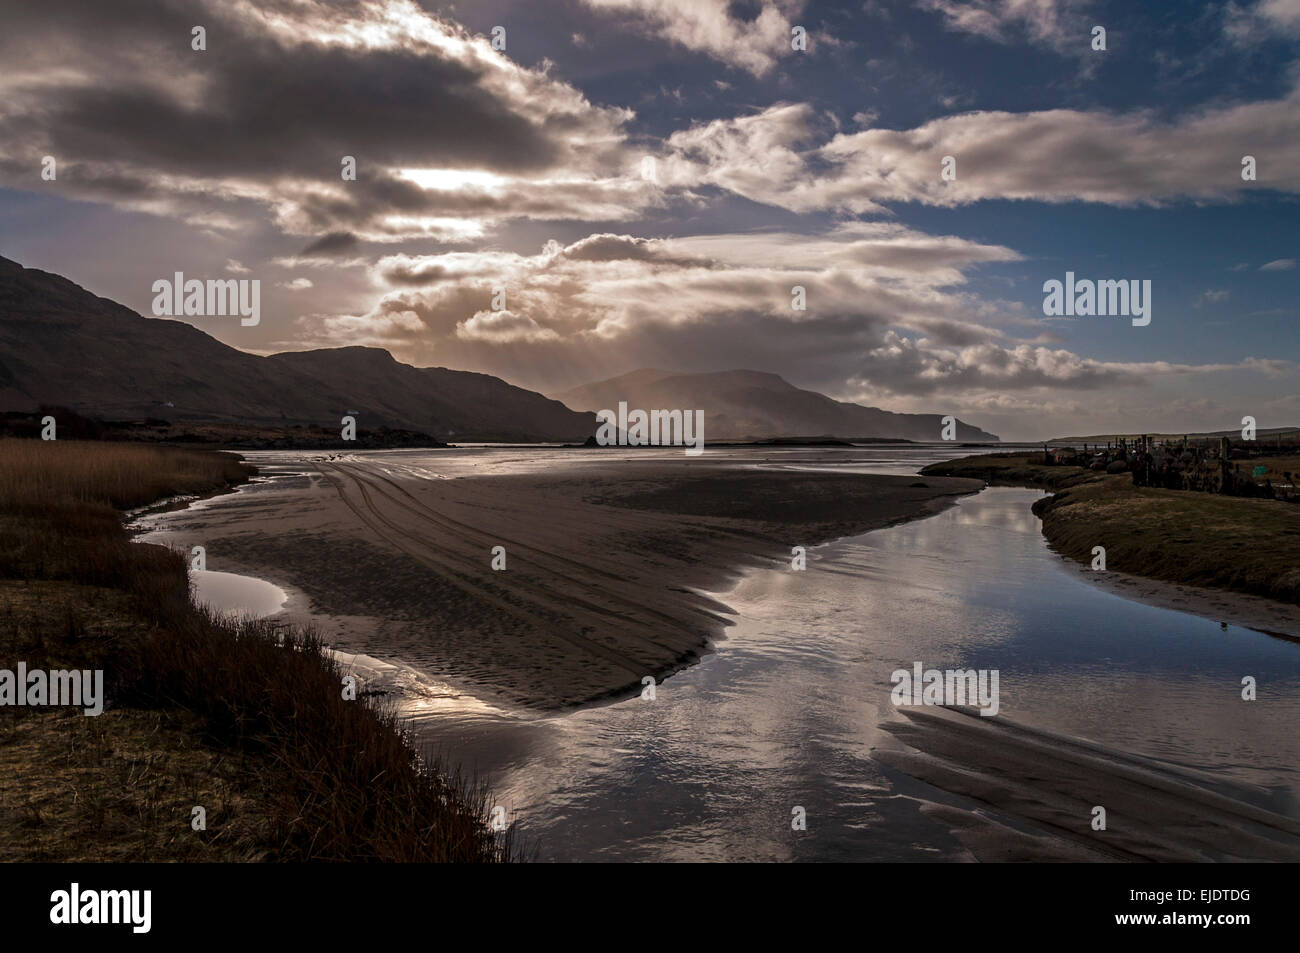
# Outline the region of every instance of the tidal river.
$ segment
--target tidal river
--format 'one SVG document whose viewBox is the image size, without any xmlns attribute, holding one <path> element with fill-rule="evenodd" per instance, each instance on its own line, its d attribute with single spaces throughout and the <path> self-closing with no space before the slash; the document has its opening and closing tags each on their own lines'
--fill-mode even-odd
<svg viewBox="0 0 1300 953">
<path fill-rule="evenodd" d="M 1030 507 L 1040 492 L 991 487 L 934 516 L 813 548 L 806 572 L 755 570 L 715 598 L 734 612 L 734 624 L 701 661 L 662 681 L 653 701 L 636 698 L 554 715 L 510 710 L 448 685 L 410 658 L 349 655 L 345 634 L 334 644 L 372 685 L 394 692 L 419 739 L 485 782 L 538 860 L 952 860 L 1056 857 L 1214 859 L 1292 850 L 1300 824 L 1300 644 L 1261 632 L 1135 601 L 1106 592 L 1047 548 Z M 927 668 L 997 670 L 1001 708 L 996 718 L 914 719 L 890 702 L 891 673 L 920 663 Z M 855 453 L 838 466 L 870 472 L 907 473 L 950 452 L 894 449 Z M 514 469 L 546 465 L 546 451 L 483 450 L 471 467 Z M 147 518 L 147 540 L 181 541 L 194 509 Z M 250 455 L 275 480 L 310 479 L 306 459 Z M 1090 812 L 1097 805 L 1110 807 L 1112 840 L 1092 830 Z M 219 520 L 227 497 L 198 503 L 204 519 Z M 1223 818 L 1223 836 L 1201 831 L 1206 816 Z M 1240 697 L 1245 676 L 1257 679 L 1257 701 Z M 783 466 L 781 455 L 762 451 L 762 466 Z M 800 807 L 807 829 L 791 828 Z"/>
</svg>

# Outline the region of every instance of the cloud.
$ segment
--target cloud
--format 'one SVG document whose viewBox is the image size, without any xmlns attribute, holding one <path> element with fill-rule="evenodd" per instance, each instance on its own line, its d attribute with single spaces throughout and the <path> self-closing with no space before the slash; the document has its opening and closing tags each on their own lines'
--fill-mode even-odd
<svg viewBox="0 0 1300 953">
<path fill-rule="evenodd" d="M 491 250 L 386 256 L 370 268 L 371 282 L 384 293 L 368 312 L 300 320 L 300 347 L 362 342 L 390 348 L 402 359 L 489 371 L 547 392 L 646 366 L 669 366 L 688 372 L 744 367 L 782 372 L 806 386 L 898 405 L 914 400 L 987 402 L 997 394 L 1098 393 L 1117 388 L 1143 389 L 1155 381 L 1242 368 L 1243 364 L 1202 366 L 1163 362 L 1127 363 L 1087 358 L 1063 346 L 1025 303 L 984 299 L 966 289 L 970 272 L 986 264 L 1018 261 L 1017 251 L 951 236 L 926 234 L 895 223 L 855 222 L 808 234 L 784 232 L 730 233 L 664 239 L 599 232 L 567 244 L 551 242 L 533 255 Z M 806 310 L 793 308 L 795 285 L 804 288 Z M 1091 333 L 1093 325 L 1071 326 L 1075 338 Z M 500 294 L 505 307 L 491 310 Z"/>
<path fill-rule="evenodd" d="M 988 342 L 957 348 L 935 347 L 932 342 L 906 338 L 891 329 L 878 346 L 867 351 L 862 371 L 848 380 L 846 387 L 870 387 L 877 393 L 903 392 L 917 394 L 982 389 L 1021 390 L 1038 387 L 1092 390 L 1120 383 L 1137 383 L 1141 369 L 1087 359 L 1066 350 L 1023 344 L 1008 347 Z"/>
<path fill-rule="evenodd" d="M 1282 271 L 1286 271 L 1293 270 L 1296 266 L 1296 259 L 1277 259 L 1260 266 L 1259 271 L 1263 272 Z"/>
<path fill-rule="evenodd" d="M 418 235 L 444 241 L 473 241 L 495 222 L 518 217 L 619 218 L 656 201 L 655 189 L 631 174 L 622 143 L 629 110 L 592 105 L 578 89 L 494 52 L 487 41 L 404 0 L 234 0 L 183 5 L 151 0 L 120 10 L 89 0 L 51 0 L 7 11 L 0 49 L 7 70 L 0 86 L 0 170 L 10 185 L 39 181 L 40 156 L 53 155 L 60 161 L 59 190 L 67 194 L 229 229 L 271 214 L 279 228 L 295 235 L 326 236 L 349 233 L 362 240 L 395 241 Z M 494 172 L 494 186 L 475 189 L 423 187 L 403 173 L 423 168 Z M 196 21 L 207 26 L 207 50 L 191 50 L 190 29 Z M 344 156 L 356 159 L 356 181 L 343 180 Z"/>
<path fill-rule="evenodd" d="M 981 111 L 940 118 L 908 130 L 871 129 L 836 135 L 818 145 L 821 129 L 813 108 L 805 104 L 778 103 L 752 116 L 719 120 L 671 135 L 666 144 L 670 154 L 659 163 L 662 179 L 678 187 L 718 186 L 755 201 L 799 212 L 821 209 L 857 213 L 880 211 L 882 203 L 908 201 L 949 208 L 995 198 L 1055 202 L 1085 201 L 1124 206 L 1165 203 L 1180 199 L 1228 200 L 1258 188 L 1300 193 L 1300 127 L 1291 120 L 1300 108 L 1300 88 L 1281 99 L 1206 108 L 1169 122 L 1145 111 L 1122 113 L 1060 109 L 1023 113 Z M 1235 156 L 1265 156 L 1258 182 L 1243 182 Z M 946 155 L 955 159 L 956 180 L 946 181 L 940 172 Z"/>
<path fill-rule="evenodd" d="M 603 233 L 588 236 L 563 249 L 564 254 L 569 260 L 580 261 L 648 260 L 655 257 L 655 251 L 659 243 L 646 239 L 608 233 Z"/>
<path fill-rule="evenodd" d="M 161 0 L 145 0 L 119 15 L 90 0 L 49 0 L 39 11 L 20 5 L 0 43 L 8 69 L 0 88 L 0 174 L 8 186 L 38 181 L 41 155 L 60 159 L 59 192 L 231 232 L 270 217 L 278 230 L 308 239 L 302 254 L 278 260 L 289 265 L 357 264 L 365 244 L 420 240 L 470 246 L 513 221 L 625 222 L 678 203 L 704 204 L 713 189 L 794 212 L 884 215 L 892 201 L 952 207 L 993 198 L 1137 205 L 1185 199 L 1228 200 L 1251 188 L 1300 192 L 1300 131 L 1290 119 L 1300 107 L 1300 93 L 1265 102 L 1214 106 L 1168 121 L 1149 113 L 1070 110 L 963 113 L 902 130 L 869 128 L 847 133 L 809 103 L 780 102 L 748 115 L 714 120 L 631 146 L 627 132 L 631 110 L 594 105 L 580 91 L 539 69 L 520 66 L 479 38 L 405 0 L 200 1 L 194 13 Z M 761 75 L 790 47 L 783 26 L 801 5 L 764 0 L 747 20 L 727 2 L 588 0 L 589 4 Z M 987 2 L 974 5 L 963 29 L 1004 32 L 1012 26 L 1046 36 L 1073 6 L 1041 2 Z M 1244 184 L 1231 158 L 1235 152 L 1260 156 L 1260 181 Z M 196 18 L 209 25 L 209 49 L 191 51 L 188 31 Z M 958 162 L 955 182 L 940 178 L 940 161 L 950 154 Z M 639 174 L 643 150 L 658 159 L 653 179 Z M 356 181 L 341 178 L 344 156 L 356 159 Z M 859 124 L 876 121 L 865 109 L 854 116 Z"/>
<path fill-rule="evenodd" d="M 1252 6 L 1245 7 L 1229 1 L 1223 8 L 1223 26 L 1225 34 L 1238 46 L 1254 45 L 1272 38 L 1300 38 L 1300 0 L 1260 0 Z"/>
<path fill-rule="evenodd" d="M 898 409 L 939 399 L 995 412 L 1073 407 L 1083 416 L 1121 392 L 1218 372 L 1275 378 L 1294 366 L 1099 361 L 1084 354 L 1124 352 L 1113 337 L 1098 345 L 1088 322 L 1044 324 L 1036 293 L 1025 300 L 1000 300 L 975 279 L 982 269 L 1022 260 L 1015 248 L 910 228 L 894 220 L 903 203 L 950 208 L 994 199 L 1122 206 L 1231 201 L 1252 191 L 1300 193 L 1300 93 L 1175 110 L 1069 108 L 951 114 L 897 129 L 876 127 L 909 101 L 921 108 L 980 102 L 988 84 L 957 92 L 947 81 L 922 79 L 904 100 L 891 95 L 907 71 L 872 68 L 861 86 L 827 97 L 821 72 L 814 88 L 791 67 L 790 28 L 806 15 L 801 0 L 580 0 L 584 24 L 559 16 L 539 49 L 575 53 L 589 87 L 612 96 L 645 94 L 647 116 L 591 100 L 547 63 L 516 63 L 485 40 L 411 0 L 140 0 L 111 6 L 91 0 L 9 5 L 0 45 L 0 184 L 52 196 L 112 203 L 200 226 L 193 246 L 216 263 L 235 253 L 296 294 L 299 337 L 285 344 L 370 344 L 392 348 L 401 358 L 490 371 L 534 388 L 551 389 L 654 364 L 684 370 L 750 365 L 841 396 L 888 401 Z M 931 33 L 941 26 L 996 43 L 1087 50 L 1086 6 L 1071 0 L 923 0 Z M 1263 0 L 1228 15 L 1252 40 L 1289 35 L 1299 0 Z M 634 75 L 642 63 L 608 35 L 621 25 L 680 47 L 676 72 Z M 925 50 L 906 46 L 918 16 L 866 2 L 870 26 L 929 69 Z M 1239 156 L 1260 159 L 1258 182 L 1242 182 Z M 1023 290 L 1024 273 L 1006 267 L 989 278 Z M 1074 88 L 1069 102 L 1133 100 Z M 208 50 L 190 49 L 190 27 L 208 27 Z M 40 158 L 59 159 L 58 181 L 42 182 Z M 760 103 L 741 114 L 719 114 L 722 102 Z M 957 179 L 940 178 L 941 159 L 956 158 Z M 356 180 L 342 178 L 342 157 L 356 159 Z M 1207 290 L 1194 303 L 1208 307 L 1227 292 Z M 791 308 L 792 288 L 804 289 L 808 308 Z M 656 159 L 655 175 L 641 176 L 641 156 Z M 1287 270 L 1295 259 L 1270 261 L 1261 270 Z"/>
<path fill-rule="evenodd" d="M 813 171 L 818 151 L 814 145 L 823 127 L 813 108 L 806 104 L 778 103 L 754 115 L 717 120 L 671 134 L 665 144 L 668 155 L 658 163 L 660 180 L 668 187 L 694 188 L 708 184 L 757 201 L 799 212 L 831 208 L 855 213 L 884 212 L 883 207 L 856 184 Z"/>
<path fill-rule="evenodd" d="M 741 19 L 733 14 L 735 6 L 727 0 L 582 0 L 586 5 L 596 10 L 631 18 L 650 33 L 694 51 L 702 52 L 722 62 L 760 77 L 769 74 L 776 66 L 778 57 L 791 52 L 793 20 L 803 9 L 803 0 L 757 0 L 757 13 L 750 19 Z"/>
<path fill-rule="evenodd" d="M 554 330 L 541 328 L 532 318 L 505 310 L 479 312 L 469 319 L 457 325 L 456 336 L 462 340 L 483 341 L 495 344 L 518 342 L 533 342 L 558 339 L 558 334 Z"/>
<path fill-rule="evenodd" d="M 1033 42 L 1063 51 L 1072 48 L 1089 49 L 1089 28 L 1093 25 L 1082 16 L 1087 4 L 1078 0 L 920 0 L 920 8 L 941 14 L 948 29 L 975 35 L 1000 43 L 1011 44 L 1023 36 Z"/>
<path fill-rule="evenodd" d="M 1193 306 L 1199 308 L 1208 303 L 1212 304 L 1226 301 L 1230 296 L 1229 290 L 1217 290 L 1211 289 L 1203 292 L 1197 297 Z"/>
<path fill-rule="evenodd" d="M 340 255 L 354 253 L 360 246 L 360 241 L 354 233 L 343 231 L 339 231 L 326 234 L 311 242 L 300 254 L 307 257 Z"/>
</svg>

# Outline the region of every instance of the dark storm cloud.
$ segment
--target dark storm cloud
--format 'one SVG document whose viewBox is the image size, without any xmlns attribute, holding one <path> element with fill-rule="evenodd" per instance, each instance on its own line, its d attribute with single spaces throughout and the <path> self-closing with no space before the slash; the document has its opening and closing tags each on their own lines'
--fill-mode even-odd
<svg viewBox="0 0 1300 953">
<path fill-rule="evenodd" d="M 300 254 L 304 256 L 320 256 L 350 254 L 358 249 L 360 242 L 356 235 L 349 232 L 333 232 L 323 236 L 309 244 Z"/>
<path fill-rule="evenodd" d="M 558 169 L 570 174 L 605 163 L 617 166 L 624 110 L 596 108 L 574 89 L 514 63 L 454 25 L 432 18 L 405 0 L 380 3 L 179 4 L 160 1 L 105 5 L 94 0 L 53 0 L 7 12 L 0 52 L 6 63 L 0 114 L 0 151 L 7 177 L 31 178 L 42 155 L 53 155 L 66 171 L 61 187 L 91 198 L 140 199 L 145 192 L 182 210 L 211 205 L 214 198 L 252 198 L 273 205 L 283 227 L 304 233 L 385 221 L 387 216 L 467 216 L 511 210 L 518 191 L 428 190 L 397 174 L 403 168 L 483 169 L 506 176 L 531 176 Z M 343 182 L 340 165 L 345 155 L 356 159 L 356 182 Z M 191 50 L 191 28 L 206 28 L 206 51 Z M 561 210 L 565 195 L 535 202 L 539 212 Z"/>
<path fill-rule="evenodd" d="M 53 101 L 37 106 L 52 152 L 81 155 L 202 177 L 281 175 L 338 180 L 341 155 L 355 155 L 359 162 L 382 166 L 426 165 L 483 167 L 512 171 L 546 168 L 561 156 L 545 128 L 514 112 L 477 85 L 481 74 L 468 65 L 400 51 L 382 53 L 299 47 L 289 55 L 267 40 L 243 35 L 227 51 L 187 54 L 202 59 L 205 85 L 200 103 L 178 102 L 164 89 L 111 86 L 65 90 Z M 11 135 L 34 118 L 30 113 L 9 118 L 1 129 Z M 189 61 L 174 66 L 189 71 L 196 67 Z"/>
<path fill-rule="evenodd" d="M 391 285 L 416 287 L 427 286 L 438 283 L 448 277 L 449 271 L 438 264 L 426 262 L 408 265 L 402 262 L 395 261 L 380 271 L 382 279 Z"/>
</svg>

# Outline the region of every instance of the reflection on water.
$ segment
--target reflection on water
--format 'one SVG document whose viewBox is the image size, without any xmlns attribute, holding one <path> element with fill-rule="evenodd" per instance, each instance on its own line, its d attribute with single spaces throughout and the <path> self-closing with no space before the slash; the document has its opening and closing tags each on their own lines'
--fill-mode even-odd
<svg viewBox="0 0 1300 953">
<path fill-rule="evenodd" d="M 275 614 L 282 609 L 287 597 L 284 591 L 271 583 L 252 577 L 230 573 L 204 570 L 190 570 L 190 579 L 196 604 L 205 604 L 223 615 L 245 616 L 259 618 Z"/>
<path fill-rule="evenodd" d="M 655 702 L 632 700 L 560 716 L 518 719 L 457 709 L 419 720 L 419 734 L 485 776 L 544 859 L 952 859 L 967 856 L 948 831 L 919 811 L 926 802 L 962 803 L 871 759 L 885 722 L 898 717 L 889 699 L 890 672 L 921 660 L 927 667 L 999 669 L 1003 717 L 1196 769 L 1262 806 L 1297 817 L 1300 647 L 1245 629 L 1136 603 L 1091 587 L 1047 549 L 1029 508 L 1036 491 L 993 488 L 934 517 L 820 547 L 806 572 L 758 571 L 720 598 L 738 611 L 738 622 L 715 653 L 660 685 Z M 1240 701 L 1240 679 L 1255 674 L 1261 699 L 1253 704 Z M 808 831 L 795 834 L 788 823 L 794 805 L 807 809 Z"/>
<path fill-rule="evenodd" d="M 1140 604 L 1096 588 L 1047 548 L 1030 507 L 1038 491 L 992 487 L 933 517 L 811 549 L 808 571 L 757 570 L 719 598 L 738 613 L 717 651 L 659 685 L 655 702 L 633 699 L 555 716 L 498 708 L 445 683 L 441 672 L 420 671 L 417 659 L 341 656 L 372 690 L 392 693 L 419 738 L 489 783 L 542 859 L 949 860 L 970 856 L 928 804 L 973 805 L 872 758 L 873 749 L 894 740 L 885 727 L 900 720 L 889 698 L 891 671 L 913 666 L 999 670 L 1001 718 L 1195 770 L 1208 783 L 1275 812 L 1300 818 L 1300 645 L 1233 625 Z M 375 467 L 425 479 L 588 466 L 596 457 L 579 451 L 485 448 L 357 454 Z M 828 451 L 807 449 L 713 450 L 705 455 L 771 466 L 907 473 L 954 450 L 939 446 Z M 288 482 L 318 480 L 302 454 L 249 454 L 266 474 Z M 151 539 L 189 543 L 175 528 L 225 504 L 220 498 L 150 521 Z M 1240 700 L 1241 678 L 1257 678 L 1259 701 Z M 807 809 L 807 831 L 790 831 L 791 808 Z M 611 454 L 642 458 L 645 451 L 600 452 L 602 464 Z"/>
</svg>

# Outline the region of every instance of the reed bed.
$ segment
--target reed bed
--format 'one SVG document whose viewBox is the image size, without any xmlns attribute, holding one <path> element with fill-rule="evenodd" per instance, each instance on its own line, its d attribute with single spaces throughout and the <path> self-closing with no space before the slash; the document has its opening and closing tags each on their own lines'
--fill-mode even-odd
<svg viewBox="0 0 1300 953">
<path fill-rule="evenodd" d="M 372 699 L 345 700 L 341 670 L 317 632 L 213 615 L 190 601 L 186 557 L 163 547 L 131 543 L 121 523 L 121 511 L 177 495 L 207 493 L 225 488 L 255 473 L 235 454 L 110 443 L 0 439 L 0 576 L 34 586 L 72 583 L 88 592 L 80 604 L 49 605 L 48 633 L 32 642 L 33 625 L 5 624 L 10 615 L 0 610 L 0 665 L 19 650 L 30 664 L 42 653 L 68 667 L 104 667 L 111 707 L 180 713 L 196 727 L 202 746 L 238 756 L 247 767 L 246 788 L 269 820 L 257 826 L 259 843 L 240 845 L 240 855 L 287 861 L 505 861 L 519 858 L 512 837 L 489 830 L 487 792 L 447 765 L 418 751 L 390 708 Z M 128 597 L 129 617 L 117 619 L 111 644 L 89 639 L 76 619 L 104 612 L 103 588 Z"/>
</svg>

